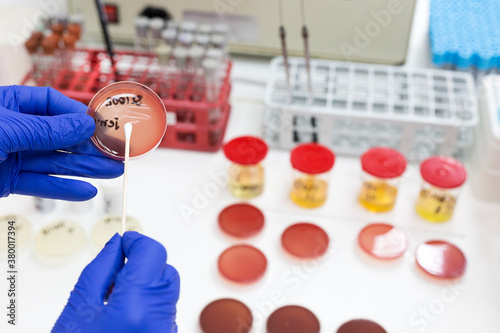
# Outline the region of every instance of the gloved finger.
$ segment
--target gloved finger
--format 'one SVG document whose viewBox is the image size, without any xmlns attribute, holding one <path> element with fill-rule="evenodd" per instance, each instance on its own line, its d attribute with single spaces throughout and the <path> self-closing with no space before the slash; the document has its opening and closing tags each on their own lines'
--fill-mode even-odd
<svg viewBox="0 0 500 333">
<path fill-rule="evenodd" d="M 0 136 L 2 145 L 1 150 L 6 154 L 19 151 L 44 150 L 56 150 L 74 146 L 90 138 L 93 134 L 95 130 L 95 124 L 92 118 L 88 115 L 76 114 L 71 114 L 56 116 L 44 117 L 21 114 L 4 109 L 1 109 L 2 120 Z"/>
<path fill-rule="evenodd" d="M 115 279 L 118 273 L 122 268 L 124 264 L 124 256 L 121 243 L 122 239 L 117 232 L 109 241 L 93 261 L 83 270 L 77 283 L 75 286 L 75 291 L 78 291 L 82 296 L 96 301 L 96 303 L 102 305 L 109 292 L 111 286 L 115 283 Z"/>
<path fill-rule="evenodd" d="M 75 113 L 86 114 L 87 106 L 64 95 L 51 87 L 39 87 L 17 86 L 11 86 L 6 88 L 11 90 L 3 93 L 5 94 L 3 95 L 12 96 L 18 106 L 20 112 L 36 115 L 46 116 L 59 115 L 69 113 Z M 11 103 L 8 103 L 6 107 L 9 109 L 15 110 L 7 106 Z"/>
<path fill-rule="evenodd" d="M 100 151 L 91 140 L 87 140 L 75 146 L 67 148 L 64 149 L 64 151 L 75 153 L 83 155 L 88 155 L 100 157 L 104 157 L 109 158 Z"/>
<path fill-rule="evenodd" d="M 168 291 L 169 295 L 167 298 L 173 302 L 174 304 L 178 301 L 179 297 L 180 287 L 180 277 L 178 271 L 172 266 L 167 264 L 164 268 L 163 276 L 163 280 L 168 284 Z"/>
<path fill-rule="evenodd" d="M 97 193 L 97 189 L 89 183 L 77 180 L 53 177 L 48 175 L 28 172 L 19 172 L 17 183 L 14 186 L 12 194 L 17 194 L 70 201 L 85 201 L 94 197 Z"/>
<path fill-rule="evenodd" d="M 102 179 L 115 178 L 123 174 L 124 168 L 123 162 L 103 157 L 88 156 L 70 153 L 58 152 L 51 151 L 49 152 L 26 152 L 22 153 L 22 162 L 21 171 L 45 174 L 63 175 L 98 178 Z"/>
<path fill-rule="evenodd" d="M 146 285 L 161 280 L 163 276 L 163 272 L 167 258 L 167 254 L 165 248 L 158 242 L 150 238 L 135 232 L 125 232 L 122 238 L 122 245 L 124 253 L 128 260 L 118 276 L 115 287 L 119 290 L 125 289 L 129 286 L 134 285 Z"/>
</svg>

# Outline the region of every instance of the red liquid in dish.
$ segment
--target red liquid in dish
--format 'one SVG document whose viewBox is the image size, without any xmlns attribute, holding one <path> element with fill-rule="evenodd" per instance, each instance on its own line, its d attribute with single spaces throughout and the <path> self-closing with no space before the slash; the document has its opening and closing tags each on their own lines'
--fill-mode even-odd
<svg viewBox="0 0 500 333">
<path fill-rule="evenodd" d="M 362 229 L 358 236 L 358 242 L 362 250 L 374 257 L 380 259 L 392 259 L 397 258 L 403 255 L 407 248 L 407 238 L 404 232 L 400 229 L 389 224 L 375 223 L 376 224 L 371 224 Z"/>
<path fill-rule="evenodd" d="M 427 273 L 435 277 L 446 279 L 450 279 L 459 277 L 465 272 L 466 264 L 466 258 L 462 251 L 454 245 L 445 241 L 437 240 L 432 240 L 421 244 L 417 247 L 415 255 L 417 264 Z"/>
<path fill-rule="evenodd" d="M 372 321 L 363 319 L 355 319 L 357 320 L 352 320 L 345 323 L 337 329 L 337 333 L 387 333 L 385 329 L 378 324 Z"/>
<path fill-rule="evenodd" d="M 323 229 L 311 223 L 298 223 L 289 227 L 283 232 L 281 240 L 285 250 L 292 255 L 297 257 L 306 259 L 319 257 L 325 253 L 328 248 L 329 242 L 329 237 Z"/>
<path fill-rule="evenodd" d="M 267 321 L 267 333 L 316 333 L 320 332 L 320 323 L 316 316 L 309 310 L 303 307 L 291 305 L 293 306 L 288 306 L 282 307 L 274 311 L 269 317 Z"/>
<path fill-rule="evenodd" d="M 200 314 L 200 324 L 201 328 L 204 333 L 222 333 L 226 332 L 231 333 L 249 333 L 252 326 L 253 318 L 251 312 L 247 306 L 241 302 L 233 299 L 219 299 L 207 305 Z"/>
<path fill-rule="evenodd" d="M 240 204 L 235 204 L 227 207 L 221 211 L 218 218 L 219 226 L 223 231 L 232 236 L 242 238 L 250 237 L 261 231 L 264 225 L 264 214 L 256 207 L 249 204 L 242 203 Z"/>
<path fill-rule="evenodd" d="M 125 150 L 125 144 L 124 125 L 129 122 L 133 125 L 131 138 L 130 153 L 131 158 L 138 157 L 156 148 L 161 141 L 166 130 L 167 122 L 165 106 L 159 97 L 150 89 L 140 84 L 133 82 L 118 82 L 105 87 L 95 95 L 89 105 L 87 113 L 94 118 L 96 129 L 92 139 L 95 145 L 107 156 L 120 160 L 124 160 Z"/>
<path fill-rule="evenodd" d="M 221 274 L 226 278 L 234 282 L 241 283 L 251 283 L 259 279 L 264 273 L 267 267 L 267 260 L 264 254 L 256 248 L 248 245 L 236 245 L 225 250 L 219 257 L 218 264 L 218 268 Z"/>
</svg>

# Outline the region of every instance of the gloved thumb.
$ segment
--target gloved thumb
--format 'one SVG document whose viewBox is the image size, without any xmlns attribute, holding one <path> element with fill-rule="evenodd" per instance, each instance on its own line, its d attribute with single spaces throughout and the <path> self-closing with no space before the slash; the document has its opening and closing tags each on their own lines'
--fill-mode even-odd
<svg viewBox="0 0 500 333">
<path fill-rule="evenodd" d="M 94 302 L 99 305 L 103 305 L 111 287 L 114 283 L 117 275 L 124 265 L 124 255 L 121 244 L 122 239 L 117 232 L 110 240 L 92 262 L 83 270 L 72 294 L 76 292 L 80 294 L 89 302 Z"/>
<path fill-rule="evenodd" d="M 0 152 L 5 154 L 21 151 L 41 150 L 46 151 L 61 149 L 74 146 L 90 138 L 93 134 L 95 130 L 95 124 L 92 118 L 88 115 L 84 114 L 72 113 L 53 116 L 39 116 L 20 113 L 8 110 L 4 108 L 0 108 L 0 113 L 2 121 L 0 123 Z M 0 162 L 3 161 L 0 155 Z"/>
</svg>

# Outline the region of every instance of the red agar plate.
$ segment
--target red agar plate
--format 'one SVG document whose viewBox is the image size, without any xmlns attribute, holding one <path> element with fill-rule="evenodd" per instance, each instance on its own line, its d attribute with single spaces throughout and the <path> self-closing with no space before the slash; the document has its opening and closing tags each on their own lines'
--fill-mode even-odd
<svg viewBox="0 0 500 333">
<path fill-rule="evenodd" d="M 294 305 L 282 307 L 274 311 L 269 317 L 267 321 L 267 333 L 294 333 L 298 332 L 303 333 L 316 333 L 320 332 L 320 323 L 316 316 L 309 310 L 303 307 Z"/>
<path fill-rule="evenodd" d="M 130 158 L 137 158 L 155 149 L 161 141 L 165 133 L 167 125 L 167 115 L 165 107 L 162 101 L 154 91 L 144 85 L 134 82 L 123 81 L 111 84 L 100 90 L 92 99 L 86 112 L 95 119 L 96 129 L 92 140 L 99 150 L 106 155 L 114 159 L 123 160 L 125 155 L 125 142 L 124 125 L 130 122 L 133 126 L 130 148 Z"/>
<path fill-rule="evenodd" d="M 219 213 L 218 222 L 221 229 L 228 234 L 235 237 L 244 238 L 250 237 L 261 231 L 264 225 L 264 215 L 258 208 L 252 205 L 243 203 L 228 206 Z"/>
<path fill-rule="evenodd" d="M 329 238 L 326 232 L 320 227 L 310 223 L 298 223 L 288 227 L 282 234 L 281 241 L 284 248 L 287 252 L 294 256 L 305 259 L 317 258 L 324 254 L 328 248 L 329 242 Z"/>
<path fill-rule="evenodd" d="M 338 328 L 337 333 L 387 333 L 385 329 L 378 324 L 372 321 L 363 319 L 356 319 L 347 322 L 342 325 Z"/>
<path fill-rule="evenodd" d="M 358 243 L 363 251 L 372 256 L 379 259 L 394 259 L 402 256 L 406 250 L 408 243 L 406 235 L 400 228 L 388 224 L 380 223 L 375 223 L 367 226 L 362 229 L 358 236 Z"/>
<path fill-rule="evenodd" d="M 218 268 L 221 274 L 226 278 L 234 282 L 241 283 L 251 283 L 259 279 L 264 273 L 267 267 L 267 260 L 264 254 L 256 248 L 248 245 L 237 245 L 229 248 L 222 252 L 218 260 Z"/>
<path fill-rule="evenodd" d="M 457 247 L 449 242 L 438 240 L 432 240 L 421 244 L 417 247 L 415 255 L 417 264 L 426 272 L 431 275 L 438 278 L 449 279 L 460 277 L 465 272 L 466 264 L 466 258 L 462 251 Z"/>
<path fill-rule="evenodd" d="M 249 333 L 252 326 L 253 318 L 250 310 L 246 305 L 239 301 L 234 299 L 219 299 L 208 304 L 202 311 L 200 315 L 200 324 L 201 328 L 204 333 L 217 333 L 228 332 Z"/>
</svg>

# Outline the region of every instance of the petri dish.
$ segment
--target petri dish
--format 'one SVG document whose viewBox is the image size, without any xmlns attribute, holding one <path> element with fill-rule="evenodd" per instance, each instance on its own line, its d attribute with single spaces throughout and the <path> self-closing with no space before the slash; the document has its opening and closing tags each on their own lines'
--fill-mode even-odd
<svg viewBox="0 0 500 333">
<path fill-rule="evenodd" d="M 329 238 L 326 232 L 318 226 L 310 223 L 298 223 L 288 227 L 283 233 L 281 239 L 282 245 L 288 253 L 296 257 L 304 259 L 310 259 L 322 256 L 328 248 L 329 244 Z"/>
<path fill-rule="evenodd" d="M 16 214 L 9 214 L 0 217 L 0 248 L 1 252 L 0 256 L 4 256 L 7 257 L 8 251 L 9 237 L 15 238 L 16 249 L 17 248 L 21 250 L 28 244 L 32 234 L 32 226 L 30 222 L 23 216 Z M 14 232 L 14 234 L 9 234 L 9 232 Z"/>
<path fill-rule="evenodd" d="M 102 249 L 107 242 L 117 233 L 121 233 L 121 215 L 113 214 L 105 217 L 96 223 L 93 228 L 91 235 L 93 244 L 99 249 Z M 127 216 L 126 221 L 126 231 L 133 231 L 142 232 L 142 227 L 138 220 L 130 216 Z"/>
<path fill-rule="evenodd" d="M 234 299 L 226 298 L 213 301 L 203 309 L 200 315 L 199 322 L 203 333 L 214 333 L 229 332 L 248 333 L 251 329 L 253 321 L 253 317 L 249 308 L 243 303 Z"/>
<path fill-rule="evenodd" d="M 401 257 L 407 249 L 408 243 L 406 235 L 400 228 L 384 223 L 374 223 L 368 225 L 362 229 L 358 235 L 358 243 L 361 249 L 369 255 L 378 259 L 393 259 Z"/>
<path fill-rule="evenodd" d="M 447 279 L 451 279 L 459 277 L 465 272 L 466 264 L 466 258 L 462 251 L 456 246 L 448 242 L 440 240 L 430 240 L 419 245 L 416 250 L 415 256 L 417 265 L 430 275 L 438 278 Z"/>
<path fill-rule="evenodd" d="M 36 252 L 39 257 L 55 263 L 71 259 L 76 255 L 82 252 L 85 247 L 87 240 L 85 232 L 81 226 L 75 222 L 64 220 L 60 220 L 47 225 L 44 227 L 36 234 L 34 242 Z"/>
<path fill-rule="evenodd" d="M 218 216 L 218 222 L 221 229 L 226 233 L 232 236 L 240 238 L 247 238 L 255 235 L 261 231 L 264 225 L 264 216 L 260 209 L 250 204 L 242 203 L 231 205 L 223 209 Z"/>
<path fill-rule="evenodd" d="M 264 254 L 258 249 L 249 245 L 235 245 L 222 252 L 218 260 L 218 268 L 221 274 L 226 278 L 231 281 L 244 284 L 252 283 L 262 277 L 267 267 L 267 260 Z"/>
<path fill-rule="evenodd" d="M 133 126 L 130 147 L 130 158 L 137 158 L 155 149 L 160 143 L 165 133 L 167 125 L 167 115 L 165 107 L 162 101 L 154 91 L 144 85 L 135 82 L 123 81 L 111 84 L 101 89 L 92 99 L 88 106 L 87 113 L 94 118 L 96 126 L 92 141 L 102 153 L 114 159 L 123 160 L 125 153 L 125 142 L 124 125 L 130 122 Z"/>
<path fill-rule="evenodd" d="M 282 307 L 274 311 L 268 318 L 266 326 L 267 326 L 267 333 L 293 333 L 297 332 L 304 333 L 316 333 L 320 332 L 320 323 L 316 316 L 309 310 L 303 307 L 295 305 L 291 305 Z"/>
<path fill-rule="evenodd" d="M 343 324 L 338 328 L 337 333 L 387 333 L 385 329 L 378 324 L 372 321 L 364 319 L 354 319 Z"/>
</svg>

